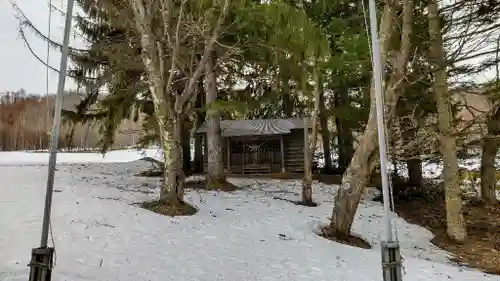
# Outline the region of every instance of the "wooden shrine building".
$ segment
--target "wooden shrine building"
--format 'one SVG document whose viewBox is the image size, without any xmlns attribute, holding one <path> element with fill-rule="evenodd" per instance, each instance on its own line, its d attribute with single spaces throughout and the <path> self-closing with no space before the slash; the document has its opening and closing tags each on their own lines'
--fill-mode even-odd
<svg viewBox="0 0 500 281">
<path fill-rule="evenodd" d="M 285 172 L 304 172 L 304 141 L 308 135 L 309 130 L 305 130 L 306 125 L 304 119 L 296 118 L 290 118 L 288 119 L 233 120 L 221 120 L 221 134 L 223 138 L 223 145 L 224 165 L 227 172 L 234 174 L 255 174 Z M 207 121 L 200 126 L 195 136 L 203 138 L 203 170 L 207 172 L 207 146 L 206 137 Z"/>
</svg>

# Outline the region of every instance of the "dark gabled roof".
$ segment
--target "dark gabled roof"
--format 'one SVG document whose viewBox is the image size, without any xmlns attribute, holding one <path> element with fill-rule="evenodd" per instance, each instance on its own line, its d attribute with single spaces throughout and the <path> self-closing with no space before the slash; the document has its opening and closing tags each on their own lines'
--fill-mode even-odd
<svg viewBox="0 0 500 281">
<path fill-rule="evenodd" d="M 270 135 L 282 135 L 291 133 L 291 130 L 298 129 L 304 129 L 304 119 L 298 118 L 289 118 L 287 119 L 267 119 L 245 120 L 221 120 L 221 133 L 223 137 L 247 136 Z M 206 133 L 207 125 L 207 121 L 205 121 L 196 132 L 202 134 Z"/>
</svg>

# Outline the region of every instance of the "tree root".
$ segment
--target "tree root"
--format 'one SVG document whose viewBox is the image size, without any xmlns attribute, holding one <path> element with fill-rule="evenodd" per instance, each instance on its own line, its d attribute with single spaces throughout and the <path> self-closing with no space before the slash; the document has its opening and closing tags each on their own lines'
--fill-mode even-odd
<svg viewBox="0 0 500 281">
<path fill-rule="evenodd" d="M 348 245 L 364 249 L 371 249 L 372 247 L 367 241 L 360 237 L 353 234 L 345 235 L 341 235 L 337 233 L 336 232 L 334 226 L 330 224 L 330 225 L 326 226 L 321 229 L 321 233 L 319 233 L 320 236 L 332 241 L 347 245 Z"/>
<path fill-rule="evenodd" d="M 296 205 L 310 207 L 316 207 L 320 205 L 314 202 L 308 202 L 308 203 L 298 200 L 293 200 L 276 196 L 274 196 L 273 199 L 276 200 L 280 200 L 288 202 L 293 204 Z"/>
</svg>

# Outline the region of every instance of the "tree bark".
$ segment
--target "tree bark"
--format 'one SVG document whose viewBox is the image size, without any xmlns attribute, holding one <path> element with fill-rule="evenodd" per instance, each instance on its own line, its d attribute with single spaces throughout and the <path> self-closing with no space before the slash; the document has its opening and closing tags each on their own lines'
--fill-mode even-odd
<svg viewBox="0 0 500 281">
<path fill-rule="evenodd" d="M 311 118 L 310 122 L 312 129 L 312 133 L 310 141 L 309 138 L 309 123 L 306 118 L 304 121 L 304 147 L 305 153 L 304 157 L 305 163 L 305 168 L 304 166 L 305 173 L 302 185 L 302 203 L 307 206 L 316 206 L 312 199 L 312 166 L 314 159 L 314 155 L 317 147 L 318 127 L 318 117 L 320 106 L 320 102 L 321 90 L 320 84 L 321 82 L 320 75 L 316 69 L 315 69 L 313 74 L 315 82 L 314 99 L 314 107 Z"/>
<path fill-rule="evenodd" d="M 291 99 L 290 90 L 289 79 L 288 75 L 284 75 L 286 76 L 282 78 L 282 95 L 283 109 L 283 113 L 285 118 L 291 118 L 293 114 L 293 103 Z"/>
<path fill-rule="evenodd" d="M 440 139 L 440 150 L 443 157 L 443 169 L 446 207 L 447 229 L 447 233 L 450 238 L 460 242 L 464 241 L 467 235 L 465 222 L 462 211 L 462 205 L 461 192 L 459 184 L 458 162 L 456 148 L 456 141 L 453 132 L 451 104 L 447 83 L 447 75 L 445 65 L 445 56 L 442 39 L 440 18 L 438 5 L 436 0 L 429 0 L 428 6 L 429 33 L 431 41 L 430 53 L 431 59 L 431 65 L 434 75 L 434 83 L 433 87 L 437 105 L 439 123 Z"/>
<path fill-rule="evenodd" d="M 219 37 L 231 4 L 229 0 L 224 0 L 221 12 L 211 30 L 206 41 L 201 58 L 194 67 L 190 65 L 185 68 L 193 69 L 184 84 L 184 88 L 180 94 L 174 92 L 174 79 L 178 69 L 184 67 L 179 65 L 184 62 L 181 55 L 181 38 L 185 35 L 178 33 L 182 30 L 180 26 L 186 21 L 184 12 L 185 2 L 181 3 L 179 11 L 176 15 L 176 24 L 171 24 L 170 20 L 173 13 L 167 10 L 165 3 L 134 0 L 129 2 L 135 24 L 135 29 L 140 37 L 142 61 L 148 74 L 148 83 L 153 96 L 154 112 L 159 128 L 165 163 L 165 180 L 161 192 L 160 200 L 166 203 L 183 203 L 184 187 L 184 180 L 185 176 L 182 170 L 182 124 L 187 110 L 191 104 L 195 89 L 210 56 Z M 162 20 L 154 21 L 155 15 L 162 15 Z M 167 41 L 167 37 L 175 39 Z M 169 56 L 165 55 L 168 49 Z"/>
<path fill-rule="evenodd" d="M 423 178 L 422 165 L 422 161 L 418 153 L 409 152 L 411 158 L 406 161 L 406 165 L 408 172 L 408 180 L 409 184 L 415 187 L 419 188 L 423 186 Z M 411 129 L 406 129 L 403 133 L 403 139 L 405 143 L 412 143 L 416 135 L 417 128 L 413 128 Z M 420 151 L 417 143 L 412 151 Z"/>
<path fill-rule="evenodd" d="M 420 188 L 423 184 L 422 165 L 422 161 L 419 156 L 418 158 L 413 158 L 406 161 L 407 168 L 408 170 L 409 182 L 412 186 Z"/>
<path fill-rule="evenodd" d="M 498 148 L 499 141 L 493 136 L 490 135 L 496 135 L 496 131 L 494 127 L 493 120 L 488 120 L 488 136 L 484 137 L 482 141 L 481 173 L 481 196 L 484 202 L 488 204 L 494 204 L 498 203 L 496 195 L 496 191 L 497 183 L 495 162 Z"/>
<path fill-rule="evenodd" d="M 222 147 L 223 144 L 221 135 L 220 120 L 220 113 L 212 108 L 212 103 L 217 101 L 217 76 L 215 70 L 215 54 L 213 53 L 208 59 L 205 66 L 206 68 L 206 101 L 208 110 L 207 111 L 207 135 L 208 163 L 207 184 L 207 188 L 214 189 L 220 188 L 226 181 L 224 170 L 223 152 Z"/>
<path fill-rule="evenodd" d="M 191 135 L 190 130 L 188 125 L 190 121 L 189 122 L 189 118 L 185 118 L 184 122 L 181 124 L 182 128 L 181 127 L 182 133 L 182 156 L 183 154 L 182 163 L 183 171 L 185 175 L 187 175 L 191 174 Z"/>
<path fill-rule="evenodd" d="M 373 168 L 373 159 L 376 154 L 377 144 L 377 126 L 375 96 L 374 88 L 372 83 L 370 98 L 370 112 L 367 124 L 363 136 L 359 139 L 359 144 L 347 169 L 344 174 L 343 178 L 335 199 L 335 204 L 332 217 L 332 227 L 335 234 L 338 238 L 343 239 L 347 238 L 350 234 L 351 226 L 364 188 L 368 182 Z M 389 84 L 385 91 L 385 100 L 388 105 L 388 119 L 394 114 L 400 91 L 397 91 L 399 83 L 404 77 L 410 49 L 410 35 L 412 31 L 413 11 L 413 4 L 411 0 L 403 0 L 403 24 L 401 38 L 401 46 L 394 67 L 394 71 L 391 76 Z M 390 41 L 392 27 L 395 17 L 395 10 L 392 3 L 387 3 L 384 8 L 381 18 L 379 38 L 382 61 L 385 61 Z"/>
<path fill-rule="evenodd" d="M 304 174 L 304 178 L 302 182 L 302 204 L 308 206 L 313 204 L 312 195 L 312 158 L 310 146 L 309 141 L 309 128 L 310 124 L 315 124 L 311 122 L 304 118 Z"/>
<path fill-rule="evenodd" d="M 195 127 L 196 131 L 205 121 L 205 113 L 203 109 L 204 100 L 205 92 L 203 83 L 203 79 L 200 79 L 198 87 L 197 100 L 196 98 L 195 106 L 196 110 Z M 203 146 L 202 144 L 203 140 L 201 136 L 195 135 L 194 148 L 194 161 L 195 165 L 194 172 L 199 173 L 203 172 Z"/>
<path fill-rule="evenodd" d="M 182 136 L 183 132 L 182 127 L 183 117 L 174 115 L 164 127 L 167 130 L 160 130 L 162 137 L 162 145 L 164 153 L 164 175 L 165 175 L 163 187 L 160 194 L 160 201 L 168 205 L 183 204 L 184 192 L 184 185 L 185 175 L 182 168 Z"/>
<path fill-rule="evenodd" d="M 348 123 L 345 117 L 336 116 L 335 120 L 337 136 L 338 154 L 338 167 L 341 171 L 345 171 L 349 165 L 353 157 L 354 151 L 354 139 Z M 347 91 L 342 91 L 335 94 L 334 100 L 336 108 L 341 108 L 349 105 L 349 97 Z"/>
<path fill-rule="evenodd" d="M 322 83 L 320 83 L 319 98 L 319 121 L 321 129 L 322 142 L 324 157 L 324 171 L 329 174 L 333 169 L 333 167 L 330 144 L 330 132 L 328 128 L 328 115 L 326 111 L 325 103 L 324 90 Z"/>
</svg>

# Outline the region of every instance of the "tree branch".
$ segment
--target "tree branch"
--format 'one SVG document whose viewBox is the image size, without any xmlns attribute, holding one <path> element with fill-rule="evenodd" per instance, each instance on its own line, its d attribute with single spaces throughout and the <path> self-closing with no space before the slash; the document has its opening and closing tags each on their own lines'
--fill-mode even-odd
<svg viewBox="0 0 500 281">
<path fill-rule="evenodd" d="M 190 78 L 183 91 L 180 97 L 176 101 L 175 110 L 178 111 L 185 106 L 185 103 L 189 101 L 194 89 L 204 70 L 205 64 L 208 58 L 211 54 L 214 48 L 214 46 L 220 35 L 221 29 L 229 10 L 231 0 L 225 0 L 223 8 L 214 28 L 213 27 L 212 35 L 205 46 L 203 54 L 193 74 Z"/>
</svg>

